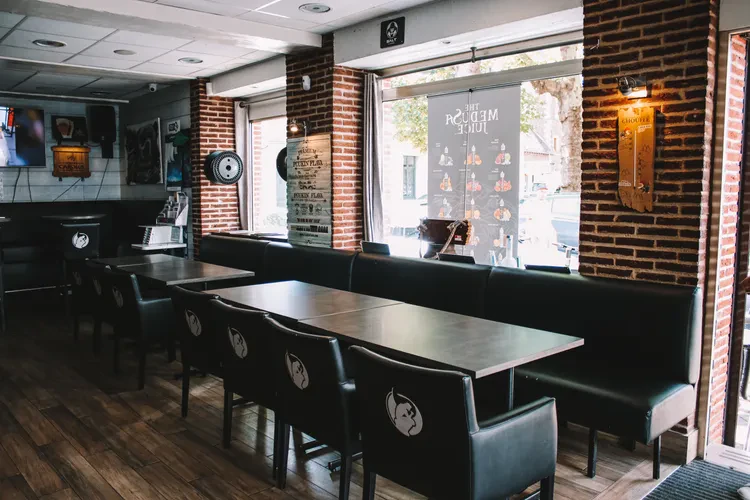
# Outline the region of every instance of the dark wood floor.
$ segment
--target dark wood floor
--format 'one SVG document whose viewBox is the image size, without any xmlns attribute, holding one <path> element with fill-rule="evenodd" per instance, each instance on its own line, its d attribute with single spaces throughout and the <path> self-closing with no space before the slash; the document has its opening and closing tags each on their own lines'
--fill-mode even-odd
<svg viewBox="0 0 750 500">
<path fill-rule="evenodd" d="M 73 343 L 70 329 L 53 295 L 36 293 L 10 296 L 8 333 L 0 336 L 0 500 L 33 499 L 274 499 L 327 500 L 337 498 L 339 474 L 329 472 L 325 465 L 336 455 L 325 450 L 307 455 L 295 448 L 309 438 L 296 434 L 292 437 L 288 486 L 281 492 L 270 481 L 273 427 L 273 412 L 253 404 L 235 409 L 232 448 L 226 451 L 220 446 L 223 396 L 221 381 L 213 378 L 193 378 L 190 414 L 185 420 L 180 417 L 180 382 L 173 379 L 173 373 L 180 369 L 177 361 L 170 365 L 160 352 L 149 357 L 146 390 L 136 391 L 136 367 L 133 353 L 125 350 L 121 376 L 111 374 L 111 344 L 105 341 L 102 353 L 96 357 L 91 351 L 91 324 L 84 324 L 79 343 Z M 639 498 L 657 484 L 650 480 L 649 449 L 640 446 L 634 453 L 619 447 L 614 440 L 606 437 L 600 440 L 598 476 L 591 480 L 583 474 L 586 462 L 586 433 L 584 429 L 561 429 L 555 498 L 577 500 L 593 498 Z M 380 499 L 403 500 L 421 497 L 379 478 L 377 494 Z M 356 465 L 350 499 L 361 498 L 362 470 Z M 665 474 L 675 467 L 665 464 Z"/>
</svg>

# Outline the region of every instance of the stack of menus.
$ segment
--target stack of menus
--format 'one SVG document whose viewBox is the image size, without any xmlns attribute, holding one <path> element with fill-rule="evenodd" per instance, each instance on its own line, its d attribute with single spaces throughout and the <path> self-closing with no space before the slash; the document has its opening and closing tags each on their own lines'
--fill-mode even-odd
<svg viewBox="0 0 750 500">
<path fill-rule="evenodd" d="M 520 144 L 520 85 L 429 97 L 428 104 L 428 155 L 429 167 L 428 190 L 428 218 L 469 219 L 473 228 L 472 235 L 466 246 L 457 248 L 457 252 L 473 256 L 476 262 L 487 264 L 501 261 L 510 249 L 514 257 L 518 255 L 520 180 L 519 164 Z M 506 248 L 507 235 L 513 236 L 513 249 Z"/>
</svg>

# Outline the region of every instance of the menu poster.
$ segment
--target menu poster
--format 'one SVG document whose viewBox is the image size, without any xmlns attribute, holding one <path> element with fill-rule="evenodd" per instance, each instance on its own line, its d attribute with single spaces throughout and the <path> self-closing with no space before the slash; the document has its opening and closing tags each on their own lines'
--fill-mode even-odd
<svg viewBox="0 0 750 500">
<path fill-rule="evenodd" d="M 619 172 L 618 193 L 622 204 L 640 212 L 653 211 L 653 193 L 655 146 L 655 109 L 650 107 L 635 108 L 621 108 L 618 113 L 618 152 Z"/>
<path fill-rule="evenodd" d="M 324 247 L 332 247 L 332 187 L 331 140 L 330 135 L 320 134 L 287 141 L 287 209 L 288 241 L 293 244 Z"/>
<path fill-rule="evenodd" d="M 501 261 L 507 252 L 506 235 L 514 236 L 512 254 L 518 256 L 520 182 L 519 163 L 520 141 L 520 85 L 431 97 L 428 101 L 428 156 L 429 168 L 428 191 L 428 214 L 429 218 L 468 219 L 473 224 L 472 238 L 465 247 L 457 247 L 457 252 L 473 256 L 477 263 L 488 264 Z"/>
</svg>

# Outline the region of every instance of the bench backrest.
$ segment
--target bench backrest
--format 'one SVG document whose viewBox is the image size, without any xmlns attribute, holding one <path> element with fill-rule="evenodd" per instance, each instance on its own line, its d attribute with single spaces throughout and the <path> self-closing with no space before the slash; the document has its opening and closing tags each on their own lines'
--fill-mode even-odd
<svg viewBox="0 0 750 500">
<path fill-rule="evenodd" d="M 350 281 L 352 273 L 352 263 L 355 257 L 356 252 L 305 246 L 294 246 L 284 243 L 269 243 L 265 251 L 262 273 L 263 280 L 267 282 L 294 280 L 346 291 L 350 290 Z"/>
</svg>

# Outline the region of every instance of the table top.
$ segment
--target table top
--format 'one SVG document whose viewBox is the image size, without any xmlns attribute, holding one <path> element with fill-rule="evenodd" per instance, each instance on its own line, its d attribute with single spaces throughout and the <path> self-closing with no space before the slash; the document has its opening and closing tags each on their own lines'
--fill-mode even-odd
<svg viewBox="0 0 750 500">
<path fill-rule="evenodd" d="M 404 360 L 445 369 L 454 369 L 468 374 L 477 379 L 581 346 L 585 341 L 580 338 L 441 311 L 407 304 L 399 304 L 383 307 L 305 320 L 300 323 L 315 333 L 333 335 L 348 343 L 362 346 Z"/>
<path fill-rule="evenodd" d="M 161 254 L 152 254 L 148 255 L 129 256 L 110 258 L 99 258 L 93 259 L 94 262 L 119 268 L 122 267 L 137 265 L 173 262 L 186 259 L 169 255 Z"/>
<path fill-rule="evenodd" d="M 59 221 L 63 222 L 68 221 L 86 221 L 102 219 L 106 217 L 106 214 L 56 214 L 42 215 L 41 218 L 46 220 Z"/>
<path fill-rule="evenodd" d="M 143 251 L 159 250 L 176 249 L 183 249 L 187 247 L 187 244 L 183 243 L 164 243 L 160 244 L 131 244 L 131 248 Z"/>
<path fill-rule="evenodd" d="M 252 308 L 268 312 L 275 316 L 296 321 L 330 315 L 401 304 L 399 302 L 305 283 L 297 281 L 280 282 L 212 290 L 205 293 L 218 295 L 225 301 L 234 305 Z"/>
<path fill-rule="evenodd" d="M 254 277 L 255 273 L 251 271 L 242 270 L 191 260 L 177 258 L 176 260 L 165 261 L 146 264 L 136 264 L 127 266 L 126 271 L 141 277 L 158 283 L 163 286 L 170 286 L 197 283 L 203 283 L 240 278 Z"/>
</svg>

